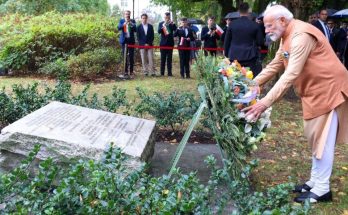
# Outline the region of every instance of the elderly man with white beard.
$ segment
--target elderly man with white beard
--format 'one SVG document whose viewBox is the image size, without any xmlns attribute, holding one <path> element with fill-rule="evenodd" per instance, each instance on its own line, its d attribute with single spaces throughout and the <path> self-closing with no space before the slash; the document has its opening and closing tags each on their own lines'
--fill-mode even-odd
<svg viewBox="0 0 348 215">
<path fill-rule="evenodd" d="M 264 13 L 264 21 L 265 31 L 273 41 L 281 40 L 279 49 L 275 57 L 262 71 L 254 80 L 261 86 L 268 81 L 278 73 L 284 71 L 280 78 L 266 96 L 254 105 L 244 109 L 246 116 L 256 119 L 269 107 L 275 102 L 293 85 L 301 99 L 303 112 L 304 126 L 304 133 L 312 149 L 312 163 L 311 174 L 309 180 L 303 184 L 295 186 L 294 191 L 300 194 L 293 200 L 301 203 L 309 199 L 310 202 L 332 201 L 332 193 L 330 189 L 330 179 L 332 171 L 334 156 L 335 143 L 348 143 L 348 72 L 338 59 L 324 35 L 315 27 L 309 24 L 293 18 L 293 14 L 286 8 L 280 5 L 276 5 L 267 9 Z"/>
</svg>

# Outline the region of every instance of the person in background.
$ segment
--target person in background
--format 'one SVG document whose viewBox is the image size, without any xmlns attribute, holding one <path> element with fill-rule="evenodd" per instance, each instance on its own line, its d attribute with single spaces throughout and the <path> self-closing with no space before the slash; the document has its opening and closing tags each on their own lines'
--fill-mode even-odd
<svg viewBox="0 0 348 215">
<path fill-rule="evenodd" d="M 125 66 L 124 75 L 119 76 L 120 78 L 124 78 L 126 79 L 130 78 L 134 78 L 134 48 L 126 48 L 126 45 L 134 45 L 135 43 L 135 39 L 136 25 L 134 20 L 130 18 L 131 12 L 127 9 L 124 13 L 124 18 L 120 20 L 118 26 L 118 30 L 121 31 L 119 41 L 122 47 L 122 53 L 124 58 L 125 56 Z"/>
<path fill-rule="evenodd" d="M 229 26 L 226 33 L 224 45 L 224 52 L 225 56 L 229 58 L 231 62 L 237 60 L 241 65 L 245 67 L 249 67 L 255 76 L 262 70 L 262 66 L 260 63 L 259 58 L 260 46 L 264 44 L 264 40 L 263 35 L 259 26 L 256 22 L 252 21 L 248 18 L 249 14 L 249 4 L 245 2 L 241 4 L 239 9 L 240 17 L 232 22 Z"/>
<path fill-rule="evenodd" d="M 326 9 L 321 9 L 319 12 L 319 19 L 318 19 L 312 24 L 316 27 L 324 34 L 328 41 L 330 41 L 330 35 L 328 27 L 326 23 L 328 15 L 328 13 Z"/>
<path fill-rule="evenodd" d="M 307 22 L 311 24 L 314 24 L 318 19 L 317 14 L 313 14 L 308 17 L 308 21 Z"/>
<path fill-rule="evenodd" d="M 267 41 L 268 39 L 265 32 L 265 29 L 263 21 L 263 17 L 258 17 L 257 19 L 256 17 L 256 22 L 259 26 L 261 30 L 264 40 L 263 44 L 260 46 L 261 50 L 268 50 L 268 47 L 270 43 L 270 41 Z M 260 63 L 261 65 L 262 63 L 262 62 L 265 58 L 267 55 L 267 53 L 260 53 L 260 59 L 259 57 Z"/>
<path fill-rule="evenodd" d="M 295 187 L 293 191 L 300 194 L 294 198 L 294 202 L 303 203 L 308 200 L 310 203 L 332 201 L 332 193 L 330 189 L 330 179 L 332 171 L 335 153 L 335 143 L 348 143 L 348 72 L 340 62 L 330 45 L 326 37 L 317 28 L 312 25 L 293 18 L 293 14 L 286 8 L 280 5 L 276 5 L 267 9 L 264 13 L 264 21 L 266 32 L 274 42 L 280 40 L 280 46 L 274 58 L 262 71 L 254 80 L 260 87 L 279 74 L 282 73 L 279 79 L 266 95 L 266 96 L 253 105 L 242 110 L 246 112 L 246 118 L 250 118 L 254 121 L 269 107 L 281 98 L 292 85 L 301 97 L 304 123 L 304 133 L 307 138 L 312 153 L 312 167 L 310 176 L 308 181 Z M 296 171 L 305 171 L 305 169 L 299 169 Z"/>
<path fill-rule="evenodd" d="M 342 22 L 341 28 L 339 30 L 337 35 L 336 44 L 336 51 L 337 55 L 341 61 L 341 62 L 345 63 L 348 59 L 343 56 L 345 56 L 345 52 L 347 52 L 346 48 L 347 40 L 347 36 L 348 30 L 347 25 L 347 21 L 343 22 Z"/>
<path fill-rule="evenodd" d="M 160 40 L 160 46 L 162 46 L 172 48 L 174 47 L 174 33 L 177 29 L 177 26 L 172 22 L 170 18 L 171 14 L 168 12 L 166 12 L 164 17 L 164 21 L 160 22 L 158 26 L 158 33 L 161 35 Z M 172 59 L 173 49 L 160 49 L 161 63 L 160 68 L 160 72 L 163 77 L 165 73 L 165 66 L 167 62 L 167 66 L 168 76 L 173 76 L 172 73 Z"/>
<path fill-rule="evenodd" d="M 148 23 L 148 18 L 147 14 L 142 14 L 141 17 L 141 23 L 137 28 L 137 36 L 138 42 L 140 46 L 153 46 L 154 36 L 154 30 L 152 25 Z M 155 76 L 155 70 L 153 58 L 153 50 L 152 48 L 146 49 L 142 48 L 140 50 L 142 65 L 143 72 L 146 77 L 149 73 L 153 76 Z"/>
<path fill-rule="evenodd" d="M 208 25 L 203 27 L 201 37 L 204 42 L 204 48 L 217 48 L 217 40 L 221 39 L 220 38 L 219 34 L 218 34 L 215 22 L 215 17 L 212 16 L 208 18 L 208 22 L 207 23 Z M 216 56 L 217 51 L 210 50 L 209 52 L 211 56 Z M 208 56 L 208 51 L 204 50 L 205 57 L 206 56 Z"/>
<path fill-rule="evenodd" d="M 222 44 L 224 44 L 225 36 L 229 25 L 232 21 L 232 19 L 228 18 L 225 19 L 226 24 L 223 29 L 224 33 L 223 31 L 223 34 L 222 34 L 220 39 Z"/>
<path fill-rule="evenodd" d="M 193 41 L 190 41 L 190 48 L 192 48 L 192 50 L 190 50 L 190 65 L 192 64 L 195 59 L 196 61 L 196 59 L 198 55 L 198 50 L 194 50 L 196 49 L 198 44 L 196 42 L 198 38 L 197 36 L 197 32 L 199 31 L 198 27 L 193 24 L 189 23 L 188 24 L 189 28 L 191 29 L 193 33 L 194 39 Z"/>
<path fill-rule="evenodd" d="M 338 42 L 339 30 L 340 32 L 339 28 L 336 27 L 336 23 L 332 19 L 328 19 L 327 24 L 329 30 L 330 36 L 330 43 L 332 47 L 337 54 L 337 56 L 339 56 L 337 44 Z"/>
<path fill-rule="evenodd" d="M 190 59 L 190 50 L 185 50 L 185 47 L 186 48 L 190 49 L 190 42 L 194 40 L 194 38 L 193 31 L 189 28 L 187 20 L 187 18 L 182 18 L 180 22 L 180 26 L 175 33 L 174 36 L 179 38 L 178 39 L 179 56 L 180 62 L 180 73 L 182 78 L 190 78 L 190 63 L 189 65 Z M 184 49 L 180 49 L 180 48 L 184 48 Z"/>
</svg>

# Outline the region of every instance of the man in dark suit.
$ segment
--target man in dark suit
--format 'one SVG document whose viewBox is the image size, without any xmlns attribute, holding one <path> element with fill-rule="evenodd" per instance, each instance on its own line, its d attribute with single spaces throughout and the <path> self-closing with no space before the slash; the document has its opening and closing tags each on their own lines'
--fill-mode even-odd
<svg viewBox="0 0 348 215">
<path fill-rule="evenodd" d="M 152 25 L 147 22 L 148 18 L 147 14 L 142 14 L 141 17 L 142 22 L 137 28 L 137 36 L 138 42 L 140 46 L 151 46 L 153 45 L 154 37 L 154 30 Z M 149 73 L 153 76 L 155 76 L 155 70 L 153 60 L 153 49 L 151 48 L 141 48 L 140 51 L 141 56 L 143 73 L 147 76 Z"/>
<path fill-rule="evenodd" d="M 337 56 L 339 56 L 338 49 L 338 38 L 340 30 L 340 29 L 336 27 L 336 23 L 332 19 L 328 19 L 327 23 L 328 31 L 329 29 L 330 39 L 330 43 L 334 51 L 336 52 Z"/>
<path fill-rule="evenodd" d="M 225 36 L 229 25 L 232 21 L 232 19 L 228 18 L 225 19 L 226 25 L 225 27 L 224 25 L 223 32 L 224 30 L 223 34 L 222 34 L 220 39 L 221 39 L 222 44 L 224 44 Z"/>
<path fill-rule="evenodd" d="M 217 32 L 215 21 L 215 17 L 213 17 L 213 16 L 208 18 L 208 25 L 203 27 L 201 35 L 201 39 L 204 41 L 204 48 L 217 48 L 217 40 L 221 39 Z M 209 52 L 212 56 L 216 56 L 216 51 L 209 51 Z M 206 56 L 208 56 L 208 51 L 204 50 L 205 57 Z"/>
<path fill-rule="evenodd" d="M 224 45 L 224 50 L 225 56 L 229 58 L 232 61 L 237 60 L 243 67 L 249 67 L 252 71 L 255 77 L 263 69 L 259 60 L 259 48 L 263 43 L 264 39 L 262 34 L 261 29 L 256 22 L 251 21 L 248 17 L 249 13 L 248 14 L 249 6 L 247 2 L 241 4 L 239 10 L 240 14 L 240 18 L 233 21 L 229 26 L 226 33 Z"/>
<path fill-rule="evenodd" d="M 341 61 L 344 62 L 345 59 L 346 61 L 348 60 L 344 58 L 345 51 L 346 51 L 347 37 L 348 28 L 347 27 L 347 22 L 343 22 L 341 27 L 338 32 L 336 38 L 336 53 Z"/>
<path fill-rule="evenodd" d="M 158 32 L 161 36 L 160 41 L 160 46 L 168 47 L 170 48 L 174 47 L 174 33 L 177 29 L 177 26 L 171 21 L 169 12 L 165 13 L 164 21 L 160 22 L 158 28 Z M 165 64 L 167 63 L 168 76 L 172 76 L 172 57 L 173 49 L 160 49 L 161 57 L 161 62 L 160 71 L 162 76 L 164 76 L 165 68 Z"/>
<path fill-rule="evenodd" d="M 122 46 L 122 53 L 125 58 L 125 66 L 124 75 L 119 76 L 120 78 L 124 78 L 126 79 L 130 78 L 134 78 L 134 73 L 133 69 L 134 65 L 134 48 L 126 48 L 126 45 L 134 45 L 135 43 L 135 39 L 136 25 L 134 20 L 130 18 L 131 12 L 127 9 L 124 13 L 124 19 L 120 19 L 118 26 L 118 30 L 121 31 L 119 41 Z"/>
<path fill-rule="evenodd" d="M 194 34 L 192 30 L 193 29 L 190 29 L 188 25 L 187 18 L 183 18 L 182 17 L 180 26 L 177 30 L 173 36 L 178 37 L 179 59 L 180 57 L 180 73 L 182 78 L 185 78 L 185 74 L 187 79 L 188 78 L 190 78 L 190 63 L 189 65 L 190 59 L 190 50 L 180 50 L 180 48 L 190 48 L 190 42 L 194 40 Z"/>
<path fill-rule="evenodd" d="M 328 13 L 326 9 L 321 9 L 319 12 L 319 19 L 317 19 L 314 23 L 313 21 L 313 25 L 319 29 L 325 36 L 330 42 L 330 33 L 328 27 L 326 23 L 328 15 Z"/>
</svg>

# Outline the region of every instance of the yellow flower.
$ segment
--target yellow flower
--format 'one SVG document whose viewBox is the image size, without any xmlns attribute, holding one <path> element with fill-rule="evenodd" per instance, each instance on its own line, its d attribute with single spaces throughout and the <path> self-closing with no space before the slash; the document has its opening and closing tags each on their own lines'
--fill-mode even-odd
<svg viewBox="0 0 348 215">
<path fill-rule="evenodd" d="M 169 191 L 170 190 L 166 189 L 162 191 L 163 196 L 164 195 L 168 195 Z"/>
<path fill-rule="evenodd" d="M 253 79 L 253 72 L 249 70 L 249 71 L 246 72 L 246 77 L 249 79 Z"/>
<path fill-rule="evenodd" d="M 250 104 L 253 105 L 257 103 L 257 101 L 255 99 L 251 101 Z"/>
<path fill-rule="evenodd" d="M 232 76 L 233 72 L 233 68 L 231 67 L 229 67 L 226 72 L 226 74 L 228 77 Z"/>
</svg>

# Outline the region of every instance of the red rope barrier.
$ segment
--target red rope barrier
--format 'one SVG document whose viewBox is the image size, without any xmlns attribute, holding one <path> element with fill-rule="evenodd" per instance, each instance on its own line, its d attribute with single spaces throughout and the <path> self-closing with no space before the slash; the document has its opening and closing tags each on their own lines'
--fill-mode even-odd
<svg viewBox="0 0 348 215">
<path fill-rule="evenodd" d="M 160 49 L 171 50 L 175 49 L 182 50 L 199 50 L 214 51 L 224 51 L 224 48 L 208 48 L 190 47 L 185 47 L 179 46 L 181 47 L 164 46 L 143 46 L 137 45 L 127 44 L 128 48 L 132 48 L 147 49 Z M 260 53 L 268 54 L 268 50 L 260 50 Z"/>
</svg>

